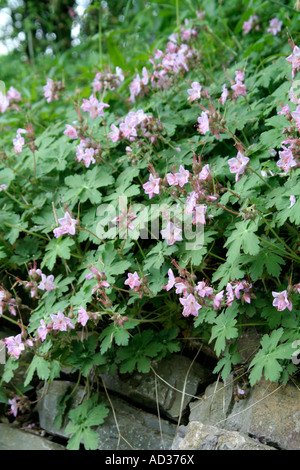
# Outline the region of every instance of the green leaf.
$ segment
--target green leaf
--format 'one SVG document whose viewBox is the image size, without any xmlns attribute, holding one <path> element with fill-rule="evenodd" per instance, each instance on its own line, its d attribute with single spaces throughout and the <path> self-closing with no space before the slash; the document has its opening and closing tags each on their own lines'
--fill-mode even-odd
<svg viewBox="0 0 300 470">
<path fill-rule="evenodd" d="M 7 361 L 4 367 L 4 372 L 2 376 L 2 380 L 7 383 L 11 382 L 10 381 L 14 376 L 14 371 L 18 369 L 19 365 L 19 361 L 10 357 Z"/>
<path fill-rule="evenodd" d="M 57 238 L 59 239 L 54 238 L 45 246 L 46 253 L 41 264 L 42 269 L 45 265 L 51 272 L 56 262 L 57 258 L 60 258 L 68 260 L 71 256 L 71 252 L 70 248 L 75 245 L 75 241 L 68 237 L 66 238 L 61 238 Z"/>
<path fill-rule="evenodd" d="M 83 203 L 89 200 L 93 204 L 98 204 L 101 202 L 102 196 L 98 189 L 98 188 L 111 185 L 114 181 L 113 177 L 100 167 L 95 166 L 92 170 L 88 170 L 85 174 L 69 176 L 65 178 L 65 183 L 70 189 L 64 193 L 64 201 L 66 202 L 79 200 Z"/>
<path fill-rule="evenodd" d="M 288 343 L 278 344 L 284 332 L 283 328 L 279 328 L 278 330 L 274 330 L 270 335 L 264 335 L 261 341 L 261 345 L 262 347 L 250 364 L 249 368 L 251 371 L 249 377 L 251 387 L 262 378 L 264 374 L 265 379 L 274 382 L 278 381 L 283 370 L 283 365 L 279 362 L 281 358 L 291 360 L 293 352 L 292 344 Z"/>
<path fill-rule="evenodd" d="M 212 327 L 211 336 L 209 343 L 216 339 L 214 348 L 218 357 L 220 354 L 225 348 L 226 346 L 226 340 L 233 339 L 238 337 L 238 330 L 235 326 L 237 322 L 236 315 L 236 310 L 232 307 L 228 307 L 225 312 L 220 314 L 215 320 L 216 324 Z"/>
<path fill-rule="evenodd" d="M 35 372 L 37 372 L 37 374 L 40 380 L 46 380 L 49 378 L 50 374 L 50 363 L 42 357 L 38 356 L 34 356 L 34 357 L 27 371 L 26 378 L 24 385 L 27 386 L 31 381 Z"/>
</svg>

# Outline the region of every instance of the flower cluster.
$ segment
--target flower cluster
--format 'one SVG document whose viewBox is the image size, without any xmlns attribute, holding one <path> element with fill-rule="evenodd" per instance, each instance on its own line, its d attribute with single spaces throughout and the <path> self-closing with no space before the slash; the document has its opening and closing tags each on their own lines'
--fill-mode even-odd
<svg viewBox="0 0 300 470">
<path fill-rule="evenodd" d="M 93 83 L 92 81 L 92 86 L 94 90 L 94 92 L 98 92 L 107 89 L 112 91 L 119 87 L 124 81 L 125 78 L 123 72 L 121 68 L 117 66 L 114 74 L 106 70 L 103 72 L 97 72 L 95 76 Z"/>
<path fill-rule="evenodd" d="M 7 92 L 6 94 L 5 94 L 0 91 L 0 109 L 1 113 L 4 113 L 8 108 L 12 109 L 19 110 L 17 103 L 21 101 L 21 96 L 20 92 L 13 87 L 11 86 Z"/>
<path fill-rule="evenodd" d="M 64 87 L 60 81 L 55 81 L 47 77 L 46 84 L 43 88 L 45 98 L 48 103 L 52 102 L 54 99 L 57 100 L 59 99 L 59 92 L 60 92 L 65 89 L 64 88 Z"/>
<path fill-rule="evenodd" d="M 252 285 L 245 280 L 228 283 L 226 287 L 226 294 L 224 290 L 214 294 L 214 289 L 204 280 L 196 283 L 195 275 L 192 275 L 185 270 L 180 268 L 173 259 L 172 263 L 180 271 L 180 276 L 176 277 L 171 269 L 168 270 L 168 282 L 163 288 L 169 292 L 175 286 L 175 293 L 181 295 L 179 301 L 184 308 L 182 314 L 186 317 L 191 315 L 197 317 L 201 308 L 211 307 L 215 310 L 217 310 L 221 307 L 232 306 L 233 301 L 237 299 L 249 303 L 254 296 L 252 292 Z"/>
<path fill-rule="evenodd" d="M 29 271 L 29 275 L 30 281 L 20 281 L 20 284 L 23 284 L 25 288 L 30 290 L 30 294 L 31 298 L 35 298 L 40 291 L 44 291 L 49 292 L 55 289 L 55 279 L 53 274 L 48 276 L 43 273 L 39 268 L 38 269 L 35 262 Z"/>
<path fill-rule="evenodd" d="M 6 308 L 13 316 L 16 316 L 16 309 L 18 304 L 17 299 L 13 298 L 13 296 L 3 287 L 1 287 L 0 290 L 0 318 Z"/>
</svg>

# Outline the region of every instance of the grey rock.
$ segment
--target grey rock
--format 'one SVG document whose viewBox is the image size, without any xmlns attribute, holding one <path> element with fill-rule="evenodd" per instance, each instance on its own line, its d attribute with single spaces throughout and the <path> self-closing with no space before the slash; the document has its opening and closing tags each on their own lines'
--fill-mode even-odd
<svg viewBox="0 0 300 470">
<path fill-rule="evenodd" d="M 115 417 L 105 394 L 101 394 L 101 401 L 105 403 L 110 410 L 110 412 L 103 424 L 96 429 L 99 436 L 99 450 L 157 450 L 170 449 L 176 432 L 176 426 L 173 424 L 161 419 L 154 415 L 137 408 L 114 396 L 110 396 L 114 411 Z M 57 413 L 57 399 L 67 390 L 70 385 L 75 386 L 69 382 L 57 381 L 53 381 L 45 394 L 45 390 L 40 392 L 38 407 L 40 427 L 49 433 L 63 437 L 70 437 L 64 432 L 67 424 L 67 419 L 64 420 L 61 429 L 57 429 L 54 424 L 54 420 Z M 84 388 L 80 386 L 76 390 L 72 398 L 73 399 L 71 408 L 75 408 L 81 401 L 84 395 Z"/>
<path fill-rule="evenodd" d="M 221 381 L 211 384 L 206 388 L 204 396 L 197 401 L 192 401 L 189 406 L 190 410 L 189 421 L 197 421 L 211 425 L 215 425 L 219 422 L 227 418 L 233 398 L 233 383 L 230 375 L 230 377 L 225 384 Z"/>
<path fill-rule="evenodd" d="M 10 425 L 1 423 L 0 426 L 0 450 L 13 450 L 17 451 L 20 450 L 56 450 L 65 450 L 65 447 L 55 443 L 43 437 L 38 436 L 22 430 Z"/>
<path fill-rule="evenodd" d="M 277 450 L 272 447 L 261 444 L 248 436 L 235 431 L 231 431 L 217 427 L 194 421 L 192 421 L 185 427 L 181 425 L 172 445 L 172 450 Z"/>
<path fill-rule="evenodd" d="M 171 359 L 152 364 L 157 376 L 152 371 L 147 374 L 134 373 L 130 377 L 119 375 L 104 375 L 104 379 L 107 389 L 116 392 L 129 400 L 145 405 L 156 411 L 158 403 L 162 413 L 167 417 L 176 420 L 186 408 L 192 397 L 190 395 L 195 396 L 200 385 L 206 385 L 211 380 L 212 374 L 208 369 L 195 362 L 191 367 L 192 362 L 189 358 L 178 355 L 173 355 Z M 186 391 L 183 397 L 182 390 Z"/>
<path fill-rule="evenodd" d="M 271 443 L 285 450 L 300 450 L 300 417 L 299 382 L 298 386 L 290 382 L 285 386 L 276 383 L 272 383 L 265 380 L 262 380 L 249 390 L 246 399 L 234 403 L 234 405 L 226 421 L 222 426 L 228 429 L 234 429 L 255 436 L 260 440 L 267 443 Z"/>
<path fill-rule="evenodd" d="M 203 396 L 198 400 L 190 403 L 190 411 L 189 422 L 194 421 L 215 426 L 232 431 L 237 431 L 246 435 L 255 436 L 259 441 L 284 450 L 300 450 L 300 414 L 299 385 L 289 382 L 286 386 L 262 380 L 253 387 L 245 388 L 245 394 L 244 399 L 236 399 L 234 392 L 235 384 L 233 376 L 229 376 L 225 384 L 221 382 L 212 384 L 207 387 Z"/>
</svg>

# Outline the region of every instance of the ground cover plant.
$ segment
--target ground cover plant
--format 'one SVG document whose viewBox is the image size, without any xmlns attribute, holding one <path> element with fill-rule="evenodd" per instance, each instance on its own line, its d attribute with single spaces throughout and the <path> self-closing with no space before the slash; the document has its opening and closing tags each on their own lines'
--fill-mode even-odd
<svg viewBox="0 0 300 470">
<path fill-rule="evenodd" d="M 14 418 L 31 406 L 34 383 L 59 379 L 62 369 L 69 366 L 80 383 L 87 383 L 87 400 L 69 414 L 69 449 L 78 449 L 82 439 L 86 449 L 98 448 L 97 435 L 92 427 L 103 422 L 109 410 L 96 399 L 103 372 L 149 373 L 153 359 L 157 361 L 182 350 L 190 337 L 210 347 L 218 359 L 214 372 L 225 379 L 242 357 L 237 343 L 245 328 L 253 325 L 263 336 L 246 366 L 251 387 L 263 377 L 271 381 L 285 383 L 298 372 L 298 348 L 300 337 L 299 223 L 300 219 L 299 153 L 300 109 L 300 40 L 297 26 L 298 4 L 269 1 L 149 2 L 131 15 L 131 1 L 124 9 L 123 28 L 106 26 L 82 45 L 57 55 L 36 57 L 33 64 L 20 63 L 20 76 L 14 76 L 5 57 L 0 102 L 1 147 L 0 152 L 0 323 L 14 332 L 4 338 L 8 356 L 0 383 L 0 398 Z M 30 357 L 25 383 L 15 388 L 10 382 L 24 358 Z M 61 415 L 67 408 L 68 395 L 61 400 Z"/>
</svg>

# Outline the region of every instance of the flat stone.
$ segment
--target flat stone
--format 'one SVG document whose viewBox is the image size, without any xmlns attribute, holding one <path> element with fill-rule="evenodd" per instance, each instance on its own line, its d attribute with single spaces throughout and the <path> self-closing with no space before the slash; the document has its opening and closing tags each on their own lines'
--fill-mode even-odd
<svg viewBox="0 0 300 470">
<path fill-rule="evenodd" d="M 115 418 L 110 405 L 105 394 L 100 394 L 101 402 L 104 402 L 110 410 L 109 414 L 102 425 L 96 428 L 99 438 L 99 450 L 157 450 L 170 449 L 176 432 L 176 425 L 151 414 L 129 404 L 117 397 L 109 395 L 112 403 L 118 425 L 116 425 Z M 43 389 L 39 393 L 41 398 L 38 403 L 39 423 L 40 427 L 51 434 L 66 438 L 71 437 L 66 434 L 65 430 L 68 420 L 64 419 L 61 429 L 57 429 L 54 424 L 54 420 L 57 413 L 57 404 L 58 398 L 66 392 L 69 386 L 74 386 L 75 384 L 56 380 L 51 383 L 45 395 Z M 73 395 L 71 409 L 75 408 L 81 402 L 84 395 L 84 387 L 80 386 L 76 390 Z"/>
<path fill-rule="evenodd" d="M 235 431 L 231 431 L 217 427 L 194 421 L 192 421 L 186 426 L 180 426 L 172 445 L 172 450 L 277 450 L 271 447 L 261 444 L 248 436 Z"/>
<path fill-rule="evenodd" d="M 215 425 L 219 422 L 227 418 L 233 399 L 233 382 L 230 375 L 230 379 L 224 383 L 221 381 L 211 384 L 206 388 L 205 393 L 199 400 L 192 401 L 189 406 L 190 410 L 189 421 L 198 421 L 205 424 Z"/>
<path fill-rule="evenodd" d="M 227 419 L 221 426 L 227 429 L 234 429 L 254 436 L 266 443 L 271 443 L 285 450 L 300 450 L 300 388 L 290 382 L 285 386 L 264 380 L 262 380 L 250 389 L 246 398 L 235 403 Z"/>
<path fill-rule="evenodd" d="M 47 439 L 30 433 L 22 430 L 13 426 L 6 424 L 0 423 L 0 450 L 46 450 L 64 450 L 66 448 Z"/>
<path fill-rule="evenodd" d="M 212 372 L 194 361 L 191 368 L 192 361 L 188 357 L 177 355 L 173 355 L 171 359 L 161 361 L 152 365 L 157 375 L 155 375 L 152 371 L 147 374 L 134 373 L 130 376 L 114 375 L 104 375 L 104 379 L 107 389 L 111 390 L 136 403 L 145 404 L 151 409 L 156 410 L 158 403 L 162 413 L 167 417 L 176 420 L 186 408 L 192 397 L 189 395 L 196 396 L 199 386 L 204 386 L 211 380 Z M 185 391 L 184 398 L 181 391 Z"/>
</svg>

